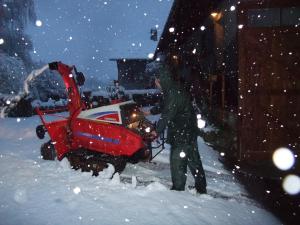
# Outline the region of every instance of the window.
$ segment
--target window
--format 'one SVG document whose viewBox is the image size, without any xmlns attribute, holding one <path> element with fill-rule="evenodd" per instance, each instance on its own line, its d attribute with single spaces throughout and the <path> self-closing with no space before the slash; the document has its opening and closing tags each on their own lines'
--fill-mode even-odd
<svg viewBox="0 0 300 225">
<path fill-rule="evenodd" d="M 251 27 L 265 27 L 286 26 L 292 26 L 298 24 L 300 24 L 300 8 L 298 7 L 290 7 L 288 8 L 276 8 L 254 9 L 249 9 L 247 16 L 248 22 L 248 26 Z"/>
<path fill-rule="evenodd" d="M 267 9 L 250 9 L 248 12 L 248 26 L 251 27 L 267 27 L 280 26 L 280 9 L 278 8 L 269 8 Z"/>
<path fill-rule="evenodd" d="M 290 8 L 283 8 L 281 12 L 281 24 L 285 26 L 292 25 L 300 24 L 300 8 L 298 7 L 292 7 Z"/>
</svg>

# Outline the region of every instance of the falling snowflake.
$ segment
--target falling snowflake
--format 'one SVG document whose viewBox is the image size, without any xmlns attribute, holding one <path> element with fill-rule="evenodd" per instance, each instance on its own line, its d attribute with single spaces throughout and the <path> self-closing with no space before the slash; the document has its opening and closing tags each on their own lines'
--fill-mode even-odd
<svg viewBox="0 0 300 225">
<path fill-rule="evenodd" d="M 238 29 L 241 29 L 245 26 L 243 24 L 239 24 L 238 27 Z"/>
<path fill-rule="evenodd" d="M 183 152 L 180 152 L 180 158 L 185 158 L 186 155 L 185 152 L 181 151 Z"/>
<path fill-rule="evenodd" d="M 294 164 L 295 163 L 295 159 L 293 153 L 287 148 L 280 148 L 276 150 L 275 151 L 273 154 L 273 158 L 272 156 L 273 162 L 278 169 L 283 170 L 287 170 L 291 168 Z"/>
<path fill-rule="evenodd" d="M 174 27 L 170 27 L 169 30 L 170 33 L 172 33 L 176 30 L 175 29 Z"/>
<path fill-rule="evenodd" d="M 41 27 L 43 24 L 41 20 L 36 20 L 35 24 L 37 27 Z"/>
<path fill-rule="evenodd" d="M 292 174 L 285 177 L 283 181 L 283 188 L 288 194 L 293 195 L 298 195 L 296 194 L 300 193 L 300 177 Z"/>
<path fill-rule="evenodd" d="M 149 53 L 148 56 L 149 59 L 153 59 L 154 55 L 153 53 Z"/>
<path fill-rule="evenodd" d="M 75 187 L 73 190 L 73 192 L 76 194 L 78 194 L 82 191 L 81 190 L 79 187 Z"/>
</svg>

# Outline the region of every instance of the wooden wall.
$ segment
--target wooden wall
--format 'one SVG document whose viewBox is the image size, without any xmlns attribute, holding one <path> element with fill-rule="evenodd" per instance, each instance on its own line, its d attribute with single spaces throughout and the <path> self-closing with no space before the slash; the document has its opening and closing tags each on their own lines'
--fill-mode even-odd
<svg viewBox="0 0 300 225">
<path fill-rule="evenodd" d="M 291 6 L 299 5 L 300 2 L 292 1 L 269 1 L 265 4 L 245 3 L 240 5 L 238 11 L 238 23 L 243 24 L 243 28 L 239 30 L 238 34 L 239 64 L 239 98 L 238 109 L 239 123 L 238 127 L 239 139 L 239 153 L 240 159 L 270 159 L 274 150 L 280 147 L 287 147 L 299 153 L 300 133 L 300 38 L 300 27 L 296 27 L 291 20 L 291 24 L 283 23 L 288 18 L 282 18 L 282 10 L 288 11 Z M 268 12 L 260 9 L 268 8 L 272 7 L 273 12 Z M 275 16 L 277 8 L 281 13 Z M 256 21 L 260 16 L 263 22 Z M 254 16 L 258 18 L 251 18 Z"/>
</svg>

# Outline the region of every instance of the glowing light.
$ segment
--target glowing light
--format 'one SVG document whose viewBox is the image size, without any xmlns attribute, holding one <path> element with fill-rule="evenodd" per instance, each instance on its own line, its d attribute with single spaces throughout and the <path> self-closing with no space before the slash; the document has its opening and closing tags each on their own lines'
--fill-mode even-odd
<svg viewBox="0 0 300 225">
<path fill-rule="evenodd" d="M 195 54 L 196 54 L 196 49 L 193 49 L 192 53 Z"/>
<path fill-rule="evenodd" d="M 201 119 L 202 118 L 201 114 L 197 114 L 197 119 Z"/>
<path fill-rule="evenodd" d="M 212 14 L 211 12 L 211 16 L 214 18 L 217 17 L 218 13 L 217 12 L 213 12 Z"/>
<path fill-rule="evenodd" d="M 220 12 L 213 12 L 210 14 L 213 20 L 216 21 L 220 20 L 222 16 L 222 13 Z"/>
<path fill-rule="evenodd" d="M 137 114 L 133 113 L 132 116 L 134 118 L 138 117 L 137 116 Z"/>
<path fill-rule="evenodd" d="M 153 53 L 149 53 L 148 56 L 149 59 L 153 59 L 154 55 Z"/>
<path fill-rule="evenodd" d="M 79 187 L 75 187 L 73 190 L 73 192 L 76 194 L 78 194 L 82 191 L 81 190 Z"/>
<path fill-rule="evenodd" d="M 222 152 L 219 154 L 223 157 L 226 155 L 224 154 L 226 153 Z"/>
<path fill-rule="evenodd" d="M 150 133 L 151 129 L 152 128 L 148 127 L 144 130 L 148 133 Z"/>
<path fill-rule="evenodd" d="M 285 177 L 283 181 L 283 188 L 285 191 L 286 192 L 291 195 L 298 195 L 296 194 L 300 193 L 300 177 L 296 175 L 289 175 Z"/>
<path fill-rule="evenodd" d="M 40 20 L 36 20 L 35 24 L 37 27 L 41 27 L 42 25 L 42 21 Z"/>
<path fill-rule="evenodd" d="M 172 33 L 176 30 L 175 29 L 174 27 L 170 27 L 169 30 L 170 33 Z"/>
<path fill-rule="evenodd" d="M 205 26 L 201 26 L 200 29 L 202 31 L 204 31 L 206 29 Z"/>
<path fill-rule="evenodd" d="M 181 151 L 183 152 L 180 152 L 180 158 L 184 158 L 186 156 L 185 152 Z"/>
<path fill-rule="evenodd" d="M 0 38 L 0 45 L 4 44 L 4 39 L 2 38 Z"/>
<path fill-rule="evenodd" d="M 17 122 L 20 122 L 22 120 L 19 118 L 17 118 Z"/>
<path fill-rule="evenodd" d="M 12 101 L 8 100 L 6 102 L 7 105 L 11 104 L 11 102 Z"/>
<path fill-rule="evenodd" d="M 280 148 L 276 150 L 275 151 L 273 154 L 273 158 L 272 156 L 273 162 L 278 169 L 283 170 L 287 170 L 291 168 L 294 164 L 295 160 L 293 153 L 289 149 L 285 148 Z"/>
<path fill-rule="evenodd" d="M 235 11 L 236 7 L 235 6 L 231 6 L 230 9 L 230 11 Z"/>
</svg>

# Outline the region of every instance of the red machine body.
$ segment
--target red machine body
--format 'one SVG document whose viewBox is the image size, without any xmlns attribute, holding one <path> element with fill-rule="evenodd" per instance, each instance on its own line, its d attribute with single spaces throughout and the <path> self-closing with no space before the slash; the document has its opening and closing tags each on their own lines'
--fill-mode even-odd
<svg viewBox="0 0 300 225">
<path fill-rule="evenodd" d="M 52 114 L 62 109 L 54 110 L 45 110 L 43 111 L 38 108 L 36 110 L 43 124 L 45 129 L 48 133 L 54 146 L 58 160 L 60 160 L 68 153 L 81 149 L 88 149 L 88 150 L 114 156 L 132 157 L 139 152 L 151 155 L 149 147 L 149 140 L 140 129 L 145 129 L 145 124 L 141 127 L 141 120 L 145 121 L 141 112 L 133 101 L 123 102 L 106 106 L 86 110 L 81 98 L 74 72 L 74 68 L 59 62 L 49 64 L 50 69 L 57 70 L 63 79 L 65 84 L 68 96 L 68 103 L 67 108 L 69 112 L 68 116 Z M 59 119 L 47 122 L 45 116 L 53 116 Z M 146 122 L 146 126 L 152 125 Z M 76 74 L 77 72 L 75 67 Z"/>
</svg>

